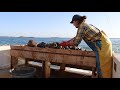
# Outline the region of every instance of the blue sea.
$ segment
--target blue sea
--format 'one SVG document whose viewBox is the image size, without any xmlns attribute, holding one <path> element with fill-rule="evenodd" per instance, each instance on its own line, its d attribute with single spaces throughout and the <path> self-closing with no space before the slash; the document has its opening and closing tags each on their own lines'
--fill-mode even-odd
<svg viewBox="0 0 120 90">
<path fill-rule="evenodd" d="M 28 44 L 26 43 L 30 40 L 33 40 L 38 43 L 42 42 L 49 43 L 56 42 L 60 42 L 71 39 L 69 38 L 60 38 L 56 37 L 48 38 L 42 38 L 28 37 L 0 37 L 0 46 L 3 45 L 21 45 Z M 116 53 L 120 53 L 120 38 L 110 38 L 110 39 L 112 43 L 113 47 L 112 47 L 114 52 Z M 91 50 L 83 40 L 79 45 L 79 47 L 81 47 L 83 49 L 90 50 L 91 52 Z"/>
</svg>

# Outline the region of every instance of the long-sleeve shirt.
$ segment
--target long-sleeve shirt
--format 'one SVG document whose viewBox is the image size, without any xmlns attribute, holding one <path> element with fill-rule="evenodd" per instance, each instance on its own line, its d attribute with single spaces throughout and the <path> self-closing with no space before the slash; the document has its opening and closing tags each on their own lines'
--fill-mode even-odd
<svg viewBox="0 0 120 90">
<path fill-rule="evenodd" d="M 98 40 L 100 40 L 101 36 L 101 34 L 100 30 L 95 27 L 84 22 L 80 24 L 78 28 L 76 36 L 74 38 L 74 45 L 77 46 L 81 43 L 82 39 L 85 41 L 90 41 L 94 42 Z"/>
</svg>

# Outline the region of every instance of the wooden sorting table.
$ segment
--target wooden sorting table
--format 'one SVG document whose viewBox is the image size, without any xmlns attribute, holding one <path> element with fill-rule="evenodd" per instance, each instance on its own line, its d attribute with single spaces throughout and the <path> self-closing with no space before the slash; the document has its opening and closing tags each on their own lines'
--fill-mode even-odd
<svg viewBox="0 0 120 90">
<path fill-rule="evenodd" d="M 92 78 L 96 78 L 98 75 L 95 73 L 97 72 L 96 65 L 96 57 L 95 52 L 91 51 L 74 50 L 58 49 L 47 48 L 33 47 L 23 46 L 11 45 L 11 51 L 10 49 L 11 59 L 11 68 L 15 68 L 17 64 L 18 60 L 19 57 L 24 58 L 25 58 L 26 62 L 27 62 L 28 58 L 29 59 L 35 60 L 42 61 L 42 65 L 43 71 L 45 78 L 49 78 L 50 76 L 50 66 L 52 62 L 57 63 L 61 64 L 60 65 L 60 69 L 62 70 L 65 70 L 65 65 L 69 64 L 72 65 L 82 66 L 91 67 L 92 69 Z"/>
</svg>

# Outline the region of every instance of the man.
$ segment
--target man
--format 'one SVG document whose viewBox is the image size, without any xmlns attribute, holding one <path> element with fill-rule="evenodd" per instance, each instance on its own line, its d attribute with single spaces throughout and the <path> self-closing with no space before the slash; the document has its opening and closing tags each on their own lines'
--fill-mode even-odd
<svg viewBox="0 0 120 90">
<path fill-rule="evenodd" d="M 99 30 L 99 29 L 92 25 L 87 24 L 85 21 L 86 17 L 87 18 L 86 16 L 74 15 L 71 22 L 69 23 L 71 23 L 77 28 L 78 28 L 76 36 L 70 40 L 66 41 L 60 43 L 60 45 L 64 47 L 65 46 L 78 46 L 82 40 L 83 39 L 86 43 L 92 50 L 96 52 L 96 58 L 98 73 L 99 77 L 102 78 L 102 77 L 105 78 L 111 78 L 112 76 L 112 44 L 110 40 L 106 34 L 102 31 Z"/>
</svg>

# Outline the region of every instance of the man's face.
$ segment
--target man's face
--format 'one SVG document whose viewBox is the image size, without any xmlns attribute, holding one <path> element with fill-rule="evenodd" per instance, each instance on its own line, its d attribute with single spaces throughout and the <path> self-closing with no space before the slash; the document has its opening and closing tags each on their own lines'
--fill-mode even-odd
<svg viewBox="0 0 120 90">
<path fill-rule="evenodd" d="M 77 20 L 75 21 L 73 21 L 73 25 L 77 28 L 79 27 L 79 24 Z"/>
</svg>

